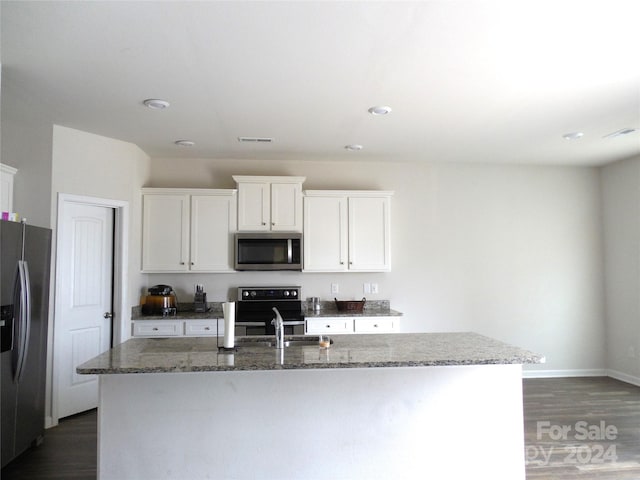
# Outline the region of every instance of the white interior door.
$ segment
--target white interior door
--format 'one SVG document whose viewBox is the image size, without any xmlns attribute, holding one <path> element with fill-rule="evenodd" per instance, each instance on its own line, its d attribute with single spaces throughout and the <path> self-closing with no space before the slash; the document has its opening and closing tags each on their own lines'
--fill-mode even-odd
<svg viewBox="0 0 640 480">
<path fill-rule="evenodd" d="M 55 350 L 56 354 L 55 369 L 57 367 L 58 419 L 96 407 L 98 400 L 98 381 L 96 376 L 79 375 L 74 371 L 78 365 L 109 349 L 111 345 L 113 298 L 113 262 L 114 208 L 65 202 L 59 221 L 57 268 L 57 296 L 55 322 L 56 339 Z"/>
</svg>

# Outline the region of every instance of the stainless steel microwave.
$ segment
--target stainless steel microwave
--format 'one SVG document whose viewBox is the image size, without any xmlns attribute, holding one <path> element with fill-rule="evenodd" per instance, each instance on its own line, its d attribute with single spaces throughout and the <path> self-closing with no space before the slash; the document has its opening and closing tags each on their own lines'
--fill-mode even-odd
<svg viewBox="0 0 640 480">
<path fill-rule="evenodd" d="M 240 232 L 235 234 L 235 269 L 241 271 L 249 270 L 256 271 L 291 270 L 302 271 L 302 234 L 295 232 L 256 232 L 248 233 Z"/>
</svg>

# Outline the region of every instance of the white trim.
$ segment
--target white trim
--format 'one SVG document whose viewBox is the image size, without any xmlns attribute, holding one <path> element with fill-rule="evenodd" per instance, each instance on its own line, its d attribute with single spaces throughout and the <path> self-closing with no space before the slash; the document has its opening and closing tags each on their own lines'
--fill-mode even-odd
<svg viewBox="0 0 640 480">
<path fill-rule="evenodd" d="M 549 378 L 572 377 L 587 377 L 608 376 L 608 371 L 605 369 L 567 369 L 565 370 L 523 370 L 523 378 Z"/>
<path fill-rule="evenodd" d="M 313 197 L 317 196 L 326 197 L 378 197 L 393 196 L 395 192 L 394 191 L 380 190 L 304 190 L 302 194 L 306 197 Z"/>
<path fill-rule="evenodd" d="M 9 174 L 14 175 L 18 172 L 18 169 L 14 167 L 4 164 L 0 163 L 0 172 Z"/>
<path fill-rule="evenodd" d="M 638 386 L 640 386 L 640 377 L 630 375 L 619 371 L 608 369 L 607 372 L 608 376 L 621 381 Z"/>
<path fill-rule="evenodd" d="M 50 427 L 58 424 L 58 389 L 59 344 L 60 340 L 57 336 L 55 315 L 61 303 L 60 292 L 57 286 L 60 282 L 58 265 L 58 256 L 62 228 L 61 223 L 65 209 L 65 205 L 72 203 L 113 208 L 114 212 L 114 256 L 113 313 L 116 320 L 113 324 L 113 343 L 118 344 L 127 339 L 126 323 L 130 320 L 130 311 L 127 307 L 128 303 L 127 295 L 129 234 L 129 202 L 125 201 L 62 193 L 58 193 L 56 228 L 55 276 L 53 326 L 53 364 L 51 406 L 51 416 L 46 418 L 46 425 Z"/>
<path fill-rule="evenodd" d="M 208 195 L 231 196 L 235 195 L 237 193 L 237 189 L 221 189 L 189 188 L 166 188 L 146 187 L 141 189 L 142 195 L 155 195 L 172 194 L 195 195 Z"/>
</svg>

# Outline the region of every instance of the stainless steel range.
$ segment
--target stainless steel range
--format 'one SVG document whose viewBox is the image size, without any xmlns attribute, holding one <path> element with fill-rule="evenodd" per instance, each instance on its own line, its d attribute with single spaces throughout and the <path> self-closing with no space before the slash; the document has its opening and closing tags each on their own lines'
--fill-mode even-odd
<svg viewBox="0 0 640 480">
<path fill-rule="evenodd" d="M 275 328 L 271 323 L 275 316 L 273 308 L 277 308 L 284 321 L 286 335 L 304 335 L 304 317 L 302 312 L 301 291 L 301 286 L 285 286 L 283 287 L 239 287 L 236 306 L 236 335 L 275 335 Z"/>
</svg>

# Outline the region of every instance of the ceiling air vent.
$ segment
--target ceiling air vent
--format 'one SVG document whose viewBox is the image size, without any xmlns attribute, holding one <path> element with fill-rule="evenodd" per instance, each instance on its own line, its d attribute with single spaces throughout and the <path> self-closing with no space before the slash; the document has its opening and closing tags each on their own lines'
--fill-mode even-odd
<svg viewBox="0 0 640 480">
<path fill-rule="evenodd" d="M 238 137 L 238 141 L 242 143 L 271 143 L 273 142 L 273 138 L 265 137 Z"/>
<path fill-rule="evenodd" d="M 636 131 L 636 129 L 632 128 L 625 128 L 620 130 L 619 130 L 606 135 L 602 138 L 613 138 L 632 133 Z"/>
</svg>

